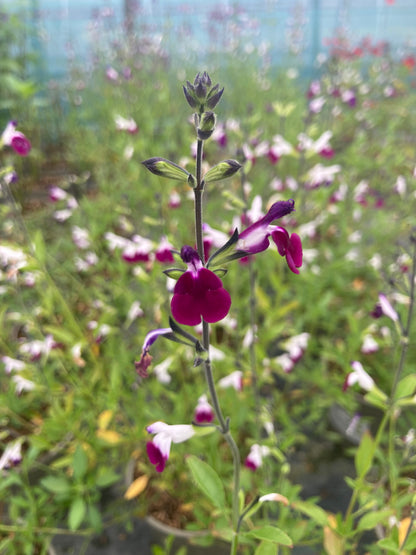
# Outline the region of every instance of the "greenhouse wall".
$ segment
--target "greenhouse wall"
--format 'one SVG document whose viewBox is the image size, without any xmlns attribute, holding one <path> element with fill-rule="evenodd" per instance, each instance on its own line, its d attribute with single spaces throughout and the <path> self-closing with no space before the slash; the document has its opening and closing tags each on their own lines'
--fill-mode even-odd
<svg viewBox="0 0 416 555">
<path fill-rule="evenodd" d="M 200 63 L 209 54 L 231 51 L 237 42 L 244 45 L 245 52 L 268 49 L 271 63 L 275 65 L 296 64 L 305 68 L 313 68 L 319 54 L 327 52 L 333 42 L 340 39 L 340 30 L 351 45 L 357 45 L 366 37 L 375 48 L 380 41 L 387 41 L 393 55 L 404 56 L 415 47 L 416 0 L 246 0 L 223 2 L 168 0 L 2 0 L 0 7 L 3 11 L 18 11 L 32 30 L 31 48 L 42 62 L 36 69 L 39 79 L 64 77 L 74 59 L 87 65 L 93 55 L 97 31 L 116 33 L 117 29 L 146 36 L 159 43 L 175 63 Z"/>
</svg>

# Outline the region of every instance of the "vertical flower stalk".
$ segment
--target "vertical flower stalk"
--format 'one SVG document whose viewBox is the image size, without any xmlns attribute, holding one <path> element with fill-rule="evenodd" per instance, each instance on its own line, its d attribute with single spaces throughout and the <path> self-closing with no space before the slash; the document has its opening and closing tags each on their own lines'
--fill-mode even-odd
<svg viewBox="0 0 416 555">
<path fill-rule="evenodd" d="M 198 107 L 198 111 L 195 115 L 195 124 L 197 128 L 197 139 L 196 166 L 195 170 L 196 182 L 194 189 L 195 236 L 197 252 L 201 260 L 205 266 L 203 236 L 203 195 L 205 183 L 202 178 L 202 166 L 204 141 L 211 135 L 215 126 L 215 115 L 211 112 L 205 112 L 205 107 L 214 108 L 221 97 L 223 91 L 217 84 L 208 93 L 206 88 L 211 86 L 211 80 L 206 72 L 197 75 L 193 85 L 188 82 L 184 92 L 189 105 L 194 108 Z M 210 342 L 209 323 L 202 317 L 202 344 L 208 355 L 204 363 L 205 377 L 215 415 L 219 423 L 219 428 L 231 451 L 233 459 L 233 482 L 232 517 L 234 533 L 231 549 L 232 554 L 237 553 L 238 538 L 236 533 L 239 519 L 239 498 L 241 461 L 239 451 L 229 429 L 229 418 L 225 419 L 218 398 L 209 355 Z"/>
</svg>

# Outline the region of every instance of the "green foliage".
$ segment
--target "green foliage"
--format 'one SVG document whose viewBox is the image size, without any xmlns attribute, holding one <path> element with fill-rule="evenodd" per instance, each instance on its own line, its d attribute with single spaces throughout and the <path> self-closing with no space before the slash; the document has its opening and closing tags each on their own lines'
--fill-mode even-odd
<svg viewBox="0 0 416 555">
<path fill-rule="evenodd" d="M 210 260 L 233 298 L 231 313 L 238 327 L 220 321 L 212 330 L 214 376 L 217 381 L 238 368 L 243 374 L 244 390 L 221 389 L 221 402 L 244 461 L 253 443 L 268 445 L 270 452 L 256 472 L 241 468 L 241 511 L 262 495 L 276 490 L 289 501 L 264 505 L 241 522 L 242 549 L 262 555 L 293 545 L 354 553 L 366 543 L 364 532 L 379 531 L 385 536 L 367 547 L 370 553 L 400 553 L 406 524 L 414 527 L 412 503 L 416 460 L 414 436 L 409 432 L 415 409 L 415 353 L 412 328 L 406 335 L 384 316 L 378 321 L 370 316 L 380 290 L 390 294 L 405 326 L 409 308 L 414 218 L 414 161 L 415 95 L 398 78 L 400 68 L 390 65 L 390 72 L 376 70 L 364 81 L 351 61 L 323 69 L 321 85 L 335 84 L 357 91 L 357 109 L 347 108 L 337 96 L 328 94 L 321 113 L 309 114 L 304 83 L 272 68 L 259 76 L 256 64 L 225 57 L 214 77 L 226 88 L 217 113 L 217 127 L 226 123 L 227 144 L 224 148 L 212 138 L 205 144 L 209 201 L 204 208 L 204 220 L 225 236 L 224 243 L 213 247 Z M 75 64 L 64 102 L 59 89 L 46 126 L 39 107 L 30 113 L 34 133 L 52 135 L 37 145 L 53 171 L 50 137 L 58 136 L 56 156 L 65 173 L 56 181 L 68 195 L 56 204 L 28 202 L 39 177 L 30 165 L 19 167 L 20 183 L 12 186 L 17 206 L 3 188 L 1 200 L 1 245 L 12 249 L 17 262 L 2 263 L 0 278 L 3 303 L 0 313 L 2 355 L 25 362 L 24 369 L 2 376 L 0 384 L 0 439 L 2 453 L 17 437 L 23 441 L 22 465 L 2 471 L 0 552 L 30 553 L 30 545 L 44 550 L 58 525 L 84 535 L 103 529 L 119 513 L 148 514 L 176 496 L 176 513 L 184 512 L 183 527 L 207 529 L 231 542 L 229 502 L 232 480 L 230 457 L 217 433 L 198 434 L 189 442 L 173 446 L 163 477 L 156 476 L 145 454 L 145 427 L 152 421 L 192 422 L 197 399 L 205 392 L 201 365 L 194 367 L 194 348 L 160 340 L 152 347 L 153 367 L 166 363 L 170 382 L 159 381 L 155 369 L 142 381 L 133 370 L 147 331 L 168 325 L 170 293 L 166 287 L 166 275 L 178 279 L 183 271 L 164 267 L 152 257 L 163 235 L 178 252 L 183 244 L 193 244 L 192 194 L 194 163 L 188 145 L 194 139 L 180 85 L 196 73 L 189 67 L 181 77 L 157 54 L 137 57 L 141 44 L 118 50 L 112 60 L 117 69 L 132 66 L 132 79 L 113 82 L 105 77 L 106 58 L 100 53 L 98 65 L 89 74 Z M 237 261 L 235 223 L 258 196 L 263 198 L 262 210 L 278 199 L 295 198 L 296 211 L 286 227 L 301 234 L 305 252 L 304 265 L 299 276 L 289 275 L 285 262 L 273 248 L 244 265 Z M 37 87 L 26 76 L 26 60 L 11 51 L 21 29 L 16 17 L 0 31 L 2 115 L 28 113 Z M 297 480 L 337 454 L 355 464 L 355 477 L 346 477 L 352 502 L 334 515 L 316 498 L 303 500 Z M 134 243 L 139 237 L 151 240 L 150 260 L 128 265 L 118 247 L 109 247 L 108 232 Z M 341 391 L 352 360 L 361 360 L 378 387 L 368 392 Z M 294 149 L 273 164 L 261 153 L 248 160 L 240 154 L 243 143 L 253 151 L 264 141 L 270 143 L 280 134 Z M 296 150 L 300 132 L 316 141 L 327 130 L 332 131 L 333 160 L 324 160 L 317 152 Z M 145 485 L 137 498 L 125 502 L 124 470 L 132 460 Z M 341 166 L 331 184 L 309 187 L 310 170 L 317 164 Z M 292 372 L 285 372 L 283 355 L 288 354 L 291 339 L 304 332 L 310 335 L 307 347 L 300 349 Z M 21 346 L 53 336 L 54 345 L 34 357 Z M 115 116 L 132 117 L 139 127 L 135 134 L 115 129 Z M 141 163 L 160 152 L 168 157 L 152 176 Z M 327 424 L 334 404 L 346 410 L 348 423 Z M 75 225 L 88 232 L 89 247 L 77 247 L 72 236 Z M 77 202 L 68 220 L 58 222 L 53 215 L 70 201 Z M 359 437 L 349 435 L 355 412 L 360 414 L 365 430 Z M 380 78 L 396 86 L 397 95 L 389 98 L 381 94 Z M 363 339 L 369 335 L 378 342 L 377 352 L 362 353 Z M 16 375 L 35 385 L 16 395 Z M 408 189 L 400 194 L 393 189 L 399 175 L 404 177 Z M 228 176 L 227 165 L 236 158 L 243 169 Z M 357 201 L 357 185 L 367 181 L 366 198 Z M 415 549 L 415 532 L 411 529 L 404 550 Z M 173 553 L 170 539 L 163 548 L 153 547 L 154 553 Z M 173 191 L 181 198 L 179 207 L 170 207 Z M 140 314 L 132 317 L 129 309 L 139 300 Z M 332 197 L 341 191 L 344 196 L 336 203 Z M 253 350 L 248 339 L 254 330 Z"/>
</svg>

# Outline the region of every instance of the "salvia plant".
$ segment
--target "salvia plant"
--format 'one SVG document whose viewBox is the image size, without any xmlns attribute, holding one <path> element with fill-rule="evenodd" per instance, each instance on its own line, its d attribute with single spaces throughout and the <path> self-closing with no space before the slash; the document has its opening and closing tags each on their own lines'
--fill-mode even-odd
<svg viewBox="0 0 416 555">
<path fill-rule="evenodd" d="M 186 424 L 155 422 L 148 426 L 146 431 L 154 436 L 147 444 L 147 452 L 150 462 L 155 465 L 157 471 L 162 473 L 168 460 L 172 444 L 183 442 L 195 435 L 204 435 L 210 432 L 220 433 L 227 444 L 232 455 L 233 481 L 230 503 L 221 477 L 201 457 L 189 457 L 187 461 L 194 480 L 215 505 L 229 516 L 229 530 L 223 534 L 231 542 L 230 553 L 236 554 L 242 538 L 290 546 L 293 542 L 284 531 L 271 525 L 248 529 L 244 525 L 245 519 L 255 513 L 263 503 L 270 501 L 287 502 L 286 498 L 276 492 L 255 497 L 248 502 L 240 484 L 241 459 L 239 449 L 232 432 L 232 417 L 224 415 L 216 383 L 216 369 L 210 358 L 210 326 L 224 319 L 228 314 L 233 300 L 226 288 L 227 264 L 267 250 L 271 239 L 276 245 L 278 253 L 285 258 L 290 269 L 296 275 L 302 265 L 302 246 L 300 237 L 295 233 L 291 234 L 276 222 L 295 210 L 295 202 L 291 199 L 274 202 L 266 214 L 241 231 L 235 229 L 228 240 L 207 258 L 204 247 L 204 193 L 211 183 L 234 176 L 242 167 L 237 160 L 228 159 L 218 163 L 203 174 L 202 165 L 204 144 L 211 136 L 215 129 L 217 115 L 214 111 L 225 90 L 217 84 L 213 86 L 209 75 L 205 72 L 197 74 L 193 83 L 187 82 L 183 89 L 187 103 L 194 110 L 193 119 L 197 141 L 195 173 L 191 173 L 174 162 L 161 157 L 154 157 L 144 161 L 144 166 L 155 175 L 172 180 L 186 181 L 194 192 L 194 218 L 195 236 L 175 254 L 179 256 L 185 268 L 177 267 L 165 270 L 165 274 L 176 280 L 170 305 L 171 313 L 168 326 L 150 331 L 145 338 L 140 358 L 136 363 L 136 370 L 142 378 L 147 377 L 152 360 L 149 349 L 159 337 L 187 345 L 194 350 L 194 365 L 201 368 L 201 379 L 205 379 L 211 405 L 206 398 L 200 400 L 194 422 Z M 247 463 L 254 467 L 263 454 L 261 447 L 255 444 Z M 183 327 L 202 325 L 201 337 Z M 215 415 L 215 421 L 210 416 L 210 405 Z"/>
</svg>

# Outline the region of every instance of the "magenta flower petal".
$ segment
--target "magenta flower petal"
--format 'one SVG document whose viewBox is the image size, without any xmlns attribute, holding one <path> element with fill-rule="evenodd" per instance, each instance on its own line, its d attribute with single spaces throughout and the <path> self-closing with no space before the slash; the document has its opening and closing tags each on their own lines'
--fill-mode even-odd
<svg viewBox="0 0 416 555">
<path fill-rule="evenodd" d="M 209 323 L 214 323 L 220 321 L 228 314 L 231 304 L 231 298 L 229 293 L 222 287 L 215 290 L 209 291 L 206 293 L 202 307 L 201 314 L 205 321 Z"/>
<path fill-rule="evenodd" d="M 150 440 L 146 445 L 147 453 L 151 464 L 155 465 L 157 472 L 162 473 L 165 467 L 168 457 L 164 457 L 162 453 L 158 447 Z"/>
<path fill-rule="evenodd" d="M 228 292 L 223 288 L 221 279 L 215 273 L 205 268 L 200 268 L 196 271 L 187 271 L 180 277 L 175 286 L 174 293 L 171 303 L 171 309 L 174 319 L 178 322 L 185 325 L 198 325 L 201 321 L 201 316 L 207 323 L 213 323 L 222 319 L 228 314 L 231 304 L 231 298 Z"/>
<path fill-rule="evenodd" d="M 178 322 L 185 325 L 198 325 L 201 321 L 201 315 L 199 299 L 195 296 L 195 283 L 196 279 L 191 272 L 185 272 L 179 279 L 175 285 L 173 297 L 171 301 L 171 310 L 173 318 Z"/>
<path fill-rule="evenodd" d="M 237 248 L 251 254 L 255 254 L 263 251 L 267 249 L 269 245 L 269 240 L 270 232 L 269 227 L 272 222 L 294 211 L 294 202 L 292 199 L 288 201 L 279 201 L 273 204 L 266 215 L 245 229 L 239 236 L 239 240 L 237 244 Z"/>
</svg>

